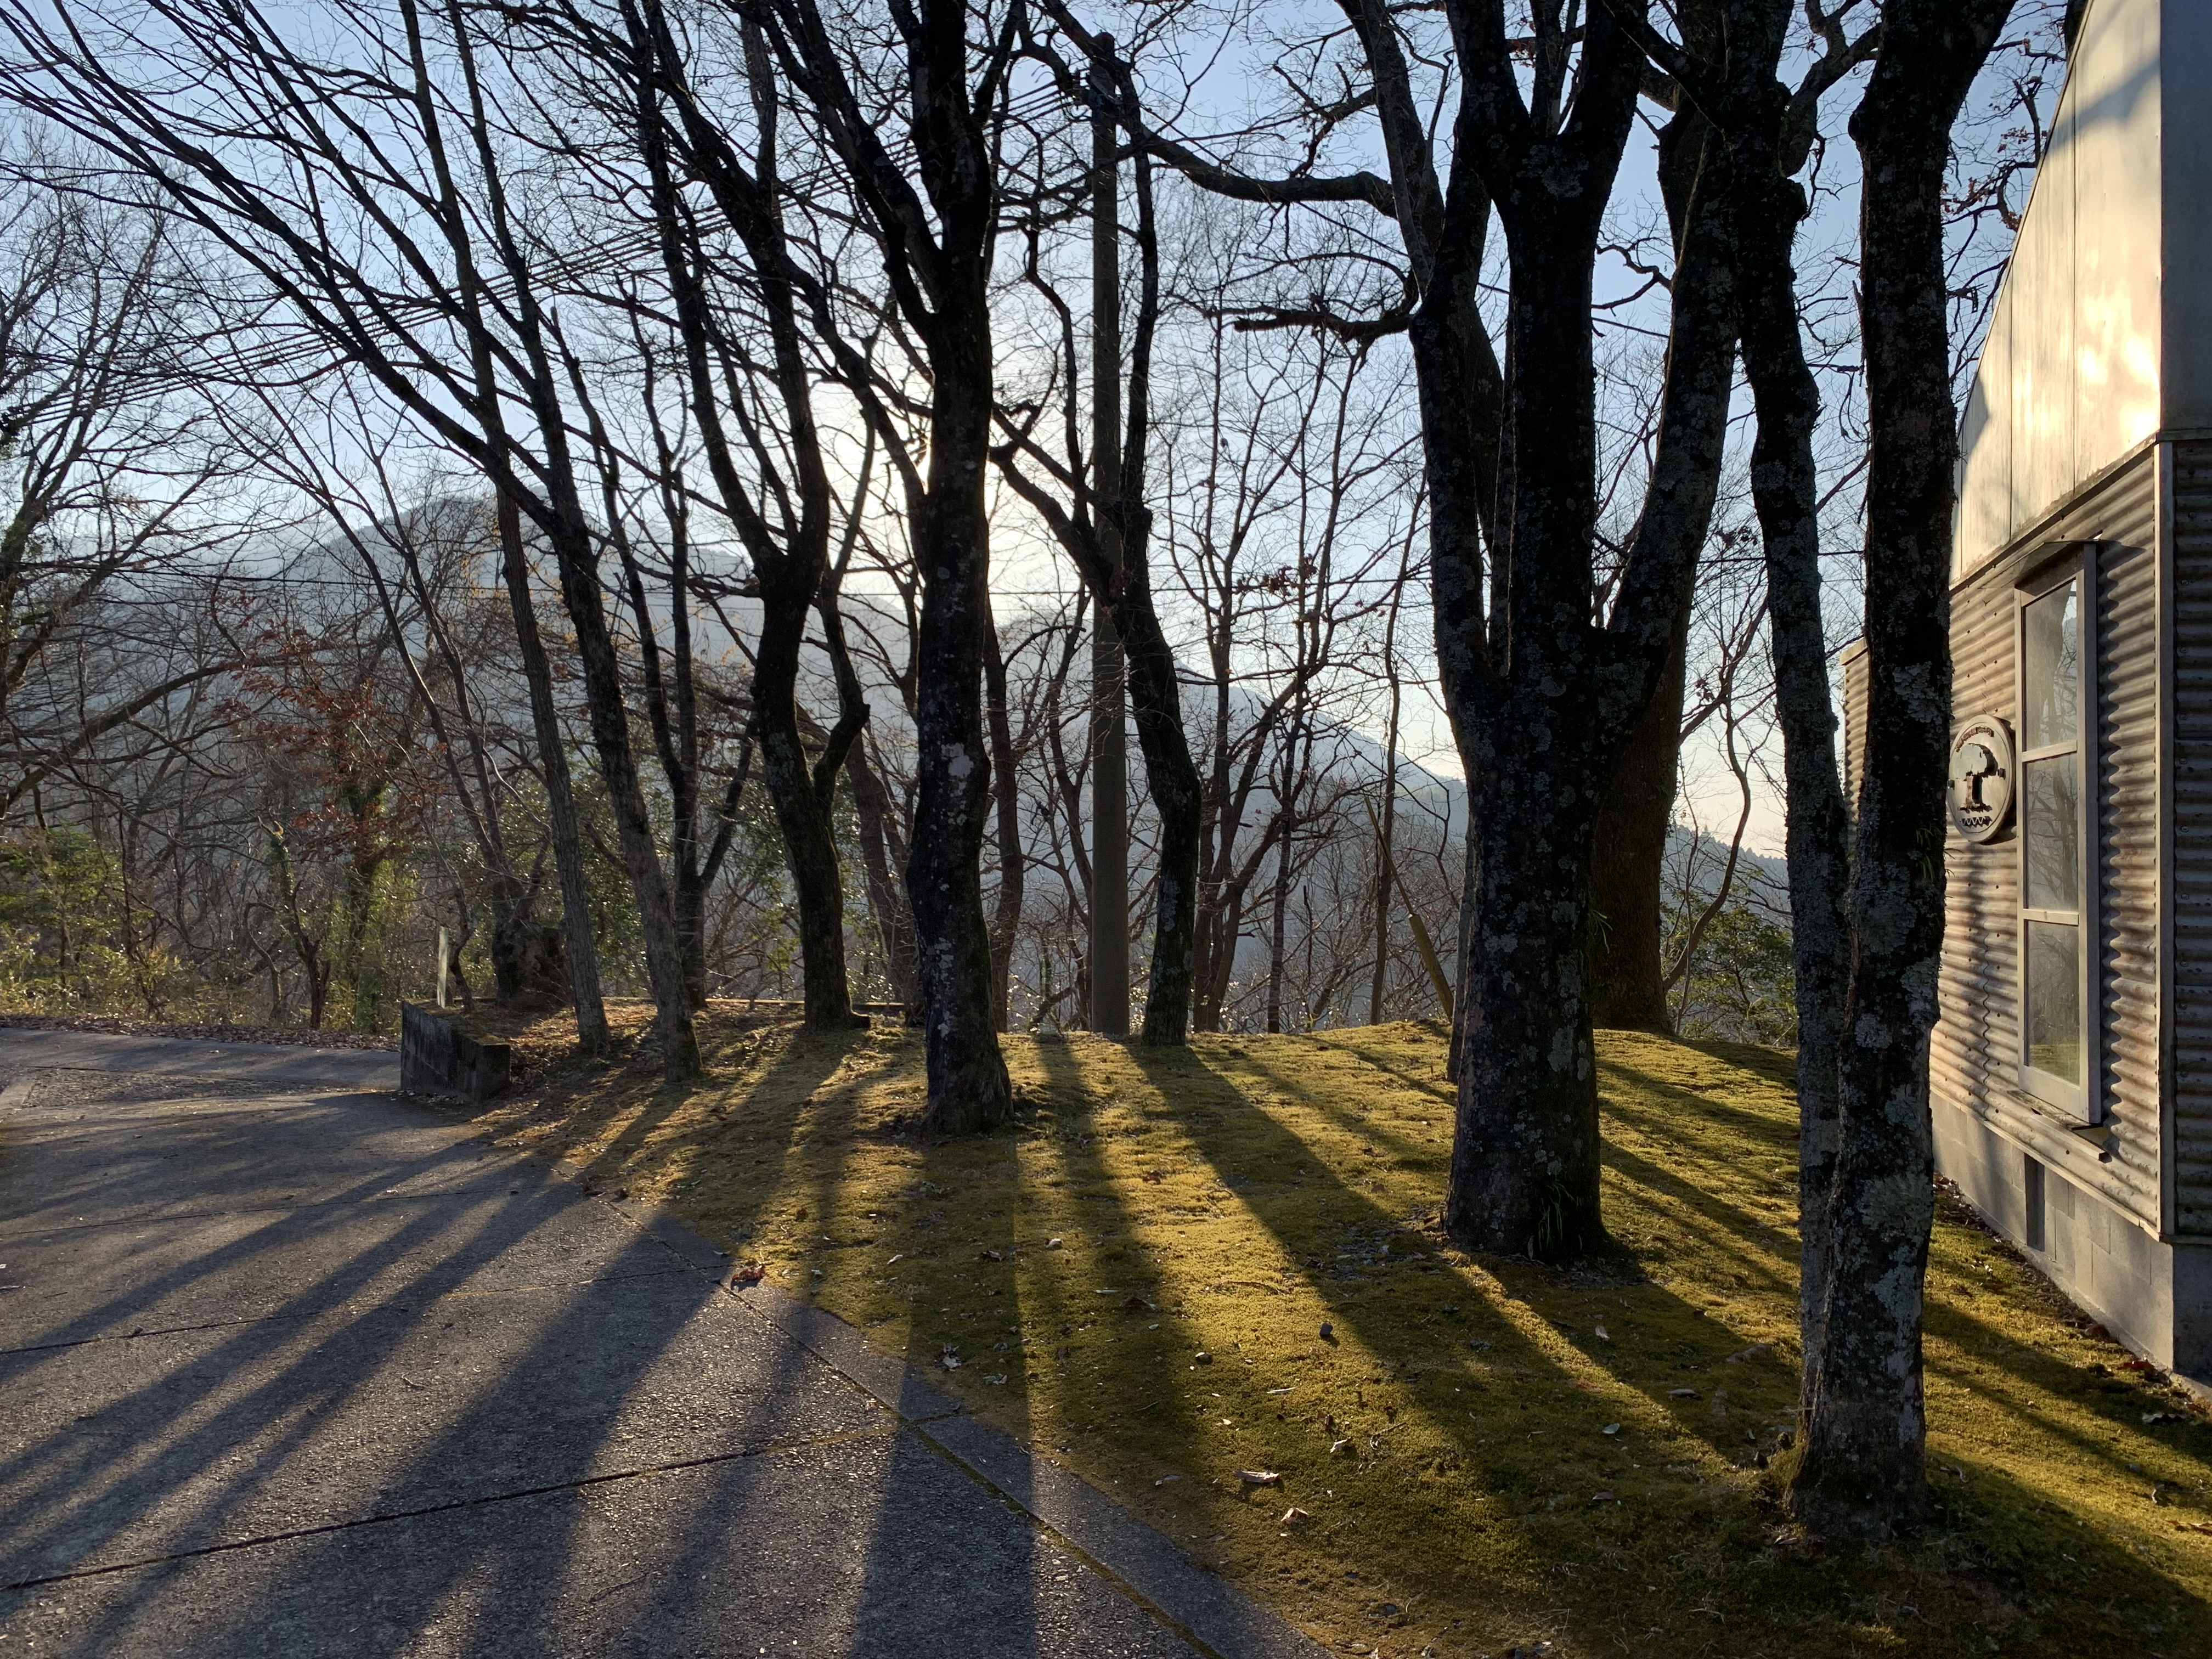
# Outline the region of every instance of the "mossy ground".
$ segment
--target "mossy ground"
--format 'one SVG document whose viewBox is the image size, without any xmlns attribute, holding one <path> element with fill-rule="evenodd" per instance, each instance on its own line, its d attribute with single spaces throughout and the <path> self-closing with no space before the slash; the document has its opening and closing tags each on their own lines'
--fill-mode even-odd
<svg viewBox="0 0 2212 1659">
<path fill-rule="evenodd" d="M 1091 1038 L 1006 1042 L 1024 1115 L 1006 1132 L 929 1144 L 903 1130 L 921 1095 L 920 1043 L 892 1026 L 830 1039 L 715 1012 L 702 1024 L 711 1079 L 688 1093 L 661 1089 L 647 1061 L 562 1070 L 552 1024 L 523 1034 L 530 1096 L 489 1114 L 492 1135 L 586 1164 L 595 1181 L 665 1200 L 704 1231 L 933 1375 L 981 1413 L 1093 1480 L 1337 1652 L 1498 1656 L 1548 1639 L 1558 1655 L 1689 1655 L 2212 1654 L 2212 1424 L 2086 1323 L 1960 1208 L 1947 1206 L 1935 1239 L 1926 1360 L 1938 1524 L 1918 1542 L 1874 1549 L 1814 1548 L 1796 1537 L 1776 1501 L 1796 1388 L 1794 1116 L 1786 1060 L 1762 1051 L 1601 1033 L 1607 1216 L 1623 1253 L 1602 1269 L 1571 1272 L 1455 1252 L 1434 1230 L 1451 1123 L 1439 1031 L 1415 1024 L 1280 1037 L 1201 1037 L 1173 1054 Z M 1280 1486 L 1246 1487 L 1243 1469 L 1279 1471 Z"/>
</svg>

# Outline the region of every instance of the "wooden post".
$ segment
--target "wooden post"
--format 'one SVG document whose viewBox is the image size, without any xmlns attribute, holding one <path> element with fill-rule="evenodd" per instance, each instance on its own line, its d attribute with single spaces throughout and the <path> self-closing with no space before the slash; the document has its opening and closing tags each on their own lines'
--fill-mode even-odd
<svg viewBox="0 0 2212 1659">
<path fill-rule="evenodd" d="M 442 1010 L 448 1006 L 448 978 L 450 955 L 447 929 L 442 927 L 438 930 L 437 941 L 436 1006 Z"/>
<path fill-rule="evenodd" d="M 1126 668 L 1124 650 L 1108 607 L 1102 604 L 1093 606 L 1090 742 L 1091 775 L 1092 837 L 1090 908 L 1090 1028 L 1102 1034 L 1121 1036 L 1129 1033 L 1129 1001 Z M 1118 514 L 1121 488 L 1120 392 L 1121 357 L 1118 220 L 1118 127 L 1094 70 L 1091 104 L 1093 131 L 1093 368 L 1092 499 L 1101 550 L 1118 575 L 1123 551 Z M 1101 44 L 1110 53 L 1112 37 L 1102 34 Z"/>
</svg>

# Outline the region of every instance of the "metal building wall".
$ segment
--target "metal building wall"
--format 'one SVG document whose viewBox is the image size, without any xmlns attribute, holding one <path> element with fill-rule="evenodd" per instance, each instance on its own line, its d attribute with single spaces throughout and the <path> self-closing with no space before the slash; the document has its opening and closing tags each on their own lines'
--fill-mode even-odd
<svg viewBox="0 0 2212 1659">
<path fill-rule="evenodd" d="M 2186 261 L 2160 257 L 2183 216 L 2164 214 L 2166 201 L 2191 199 L 2204 165 L 2186 139 L 2207 70 L 2201 21 L 2206 0 L 2090 0 L 1965 410 L 1955 572 L 1963 575 L 2014 544 L 2059 501 L 2094 480 L 2156 431 L 2202 420 L 2194 393 L 2170 375 L 2167 318 L 2193 316 L 2202 302 L 2201 275 Z"/>
<path fill-rule="evenodd" d="M 2098 1067 L 2110 1136 L 2105 1146 L 2074 1133 L 2069 1120 L 2039 1109 L 2018 1091 L 2017 840 L 1975 846 L 1952 834 L 1947 840 L 1947 923 L 1940 984 L 1941 1015 L 1931 1041 L 1931 1091 L 1938 1103 L 1960 1109 L 2154 1236 L 2163 1231 L 2159 1043 L 2159 641 L 2156 548 L 2157 453 L 2148 447 L 1960 585 L 1953 597 L 1954 709 L 1960 719 L 1986 712 L 2015 720 L 2014 592 L 2018 583 L 2066 544 L 2102 543 L 2097 579 L 2098 915 L 2095 925 L 2100 986 Z"/>
<path fill-rule="evenodd" d="M 2167 767 L 2173 828 L 2170 884 L 2171 995 L 2169 1076 L 2173 1149 L 2170 1231 L 2180 1236 L 2212 1237 L 2212 442 L 2173 442 L 2166 450 L 2172 544 L 2172 734 Z"/>
</svg>

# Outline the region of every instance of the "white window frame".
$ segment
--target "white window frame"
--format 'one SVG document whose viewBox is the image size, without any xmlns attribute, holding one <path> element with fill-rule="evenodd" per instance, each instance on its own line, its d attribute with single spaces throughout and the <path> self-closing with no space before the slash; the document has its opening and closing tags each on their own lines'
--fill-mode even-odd
<svg viewBox="0 0 2212 1659">
<path fill-rule="evenodd" d="M 2098 805 L 2100 790 L 2096 544 L 2070 546 L 2062 556 L 2037 568 L 2015 586 L 2013 627 L 2016 786 L 2014 798 L 2017 1073 L 2020 1089 L 2039 1103 L 2091 1126 L 2102 1121 L 2100 951 Z M 2078 756 L 2079 909 L 2069 915 L 2027 908 L 2027 763 L 2032 760 L 2056 757 L 2070 751 Z M 2080 675 L 2075 732 L 2072 744 L 2027 747 L 2026 616 L 2029 606 L 2070 581 L 2077 583 Z M 2027 924 L 2037 921 L 2070 923 L 2079 929 L 2077 997 L 2081 1017 L 2081 1083 L 2074 1083 L 2031 1065 L 2028 1040 Z"/>
</svg>

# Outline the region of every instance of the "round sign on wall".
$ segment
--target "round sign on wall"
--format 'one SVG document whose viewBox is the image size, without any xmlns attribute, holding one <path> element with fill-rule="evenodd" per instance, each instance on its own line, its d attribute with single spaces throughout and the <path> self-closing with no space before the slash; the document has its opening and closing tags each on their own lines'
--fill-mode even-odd
<svg viewBox="0 0 2212 1659">
<path fill-rule="evenodd" d="M 1968 720 L 1955 731 L 1952 744 L 1948 792 L 1951 819 L 1960 835 L 1972 842 L 1986 842 L 1997 839 L 2009 825 L 2014 795 L 2014 750 L 2010 730 L 2002 720 L 1984 715 Z"/>
</svg>

